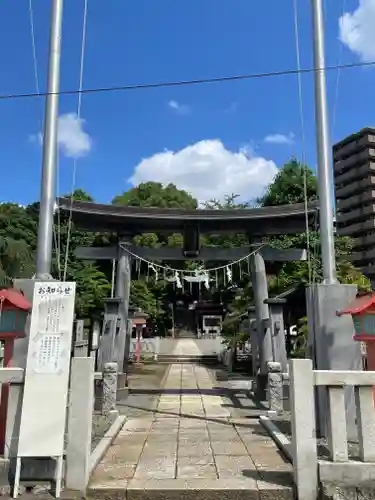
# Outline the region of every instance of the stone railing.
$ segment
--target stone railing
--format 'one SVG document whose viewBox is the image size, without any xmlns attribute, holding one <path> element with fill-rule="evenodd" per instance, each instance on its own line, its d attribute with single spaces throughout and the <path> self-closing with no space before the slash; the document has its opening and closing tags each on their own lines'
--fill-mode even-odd
<svg viewBox="0 0 375 500">
<path fill-rule="evenodd" d="M 102 389 L 99 401 L 99 411 L 113 422 L 118 415 L 116 407 L 117 377 L 117 363 L 107 363 L 103 373 L 94 373 L 94 359 L 90 357 L 72 357 L 71 366 L 67 415 L 67 425 L 65 433 L 66 448 L 65 461 L 65 484 L 67 488 L 84 491 L 88 483 L 94 460 L 92 449 L 92 428 L 95 396 L 94 387 L 98 382 Z M 23 368 L 12 367 L 10 368 L 0 368 L 0 385 L 8 387 L 8 395 L 2 402 L 0 407 L 2 422 L 6 420 L 3 467 L 0 472 L 0 487 L 9 487 L 9 464 L 17 456 L 19 429 L 19 418 L 22 408 L 22 397 L 25 372 Z M 38 482 L 54 475 L 55 465 L 54 461 L 29 460 L 23 464 L 23 475 Z"/>
<path fill-rule="evenodd" d="M 99 459 L 93 457 L 92 447 L 92 429 L 94 406 L 113 423 L 119 415 L 116 407 L 117 385 L 117 363 L 105 363 L 103 373 L 94 372 L 94 359 L 90 357 L 73 357 L 72 361 L 70 383 L 70 395 L 69 399 L 66 456 L 66 487 L 73 490 L 84 491 L 88 483 L 94 464 Z"/>
<path fill-rule="evenodd" d="M 153 337 L 151 338 L 140 338 L 140 353 L 142 358 L 152 358 L 157 361 L 160 350 L 160 337 Z M 136 338 L 132 338 L 131 340 L 129 354 L 129 358 L 132 359 L 136 356 L 137 342 L 138 342 Z"/>
<path fill-rule="evenodd" d="M 73 356 L 76 357 L 86 357 L 90 354 L 88 352 L 89 344 L 88 340 L 83 340 L 79 341 L 75 341 L 74 344 Z"/>
<path fill-rule="evenodd" d="M 313 370 L 312 360 L 307 359 L 294 359 L 289 362 L 292 430 L 292 451 L 294 474 L 294 480 L 297 491 L 297 498 L 305 500 L 317 500 L 319 482 L 351 486 L 358 485 L 375 481 L 375 419 L 374 398 L 375 372 L 355 371 L 321 371 Z M 329 454 L 329 460 L 320 460 L 317 451 L 316 426 L 315 387 L 325 390 L 328 402 L 327 423 L 327 438 Z M 349 457 L 348 448 L 346 409 L 346 392 L 348 388 L 354 388 L 356 422 L 358 433 L 358 445 L 355 453 L 360 459 L 355 461 Z"/>
</svg>

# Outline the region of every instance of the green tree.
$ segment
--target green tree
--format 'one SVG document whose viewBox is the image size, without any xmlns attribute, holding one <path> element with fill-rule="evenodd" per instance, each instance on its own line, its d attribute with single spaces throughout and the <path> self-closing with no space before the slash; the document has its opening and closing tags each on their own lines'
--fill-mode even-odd
<svg viewBox="0 0 375 500">
<path fill-rule="evenodd" d="M 319 232 L 310 229 L 308 235 L 304 233 L 296 235 L 287 235 L 280 237 L 266 239 L 270 244 L 279 248 L 308 248 L 310 258 L 308 262 L 289 262 L 282 265 L 278 275 L 270 279 L 270 289 L 274 292 L 280 292 L 291 286 L 301 282 L 307 284 L 311 281 L 322 281 L 321 249 Z M 281 168 L 274 180 L 267 189 L 266 193 L 259 201 L 262 206 L 274 206 L 295 203 L 303 203 L 305 199 L 305 183 L 306 187 L 307 202 L 317 200 L 317 179 L 312 170 L 307 166 L 303 165 L 294 158 Z M 352 240 L 347 237 L 335 236 L 335 246 L 338 278 L 341 283 L 356 283 L 360 289 L 365 290 L 369 289 L 370 281 L 358 271 L 348 259 L 352 249 Z"/>
<path fill-rule="evenodd" d="M 174 300 L 175 292 L 173 284 L 162 281 L 159 273 L 159 281 L 154 280 L 154 274 L 150 272 L 146 265 L 142 265 L 139 271 L 139 280 L 132 280 L 131 291 L 131 302 L 136 307 L 140 307 L 149 314 L 152 322 L 158 326 L 161 332 L 171 324 L 171 312 L 168 306 Z M 171 184 L 164 186 L 160 183 L 154 182 L 145 182 L 114 198 L 112 204 L 130 206 L 195 210 L 198 204 L 196 199 L 184 190 L 178 189 L 175 185 Z M 134 243 L 139 246 L 145 246 L 153 248 L 164 246 L 182 247 L 182 234 L 165 235 L 153 233 L 144 233 L 134 237 Z M 186 266 L 183 262 L 175 262 L 165 264 L 172 266 Z"/>
<path fill-rule="evenodd" d="M 25 208 L 16 204 L 10 203 L 2 203 L 0 206 L 0 286 L 4 287 L 10 285 L 13 278 L 20 277 L 27 277 L 31 278 L 35 271 L 34 258 L 34 254 L 36 247 L 36 232 L 37 226 L 34 220 L 28 214 Z"/>
<path fill-rule="evenodd" d="M 224 195 L 224 201 L 222 202 L 216 199 L 212 199 L 204 203 L 204 208 L 213 210 L 214 209 L 224 210 L 239 209 L 244 209 L 249 208 L 249 204 L 245 202 L 239 202 L 235 201 L 241 196 L 237 194 L 233 193 L 230 195 Z"/>
<path fill-rule="evenodd" d="M 168 208 L 172 208 L 197 209 L 197 200 L 193 198 L 190 194 L 183 190 L 178 189 L 174 184 L 169 184 L 164 187 L 161 183 L 155 182 L 145 182 L 114 198 L 112 203 L 121 205 L 130 206 Z"/>
<path fill-rule="evenodd" d="M 306 165 L 302 164 L 294 157 L 280 169 L 275 178 L 268 187 L 264 195 L 258 198 L 257 202 L 261 207 L 283 205 L 301 203 L 305 202 L 305 189 L 307 201 L 313 201 L 317 199 L 317 179 L 313 171 Z"/>
<path fill-rule="evenodd" d="M 55 218 L 52 272 L 53 277 L 62 280 L 66 264 L 66 279 L 77 282 L 76 307 L 76 312 L 79 317 L 87 317 L 95 309 L 103 306 L 103 299 L 110 295 L 110 284 L 109 277 L 102 271 L 97 263 L 79 260 L 75 256 L 75 251 L 78 246 L 91 246 L 102 242 L 105 235 L 100 235 L 79 230 L 71 220 L 69 223 L 69 213 L 60 213 L 56 212 Z M 30 246 L 32 250 L 30 255 L 33 262 L 35 260 L 36 238 L 40 204 L 36 202 L 28 206 L 24 211 L 31 229 L 29 233 Z M 93 201 L 92 197 L 82 189 L 76 189 L 73 194 L 72 199 L 82 201 Z M 70 199 L 72 194 L 67 194 L 63 196 Z M 15 226 L 14 220 L 11 226 Z"/>
<path fill-rule="evenodd" d="M 55 220 L 59 223 L 59 253 L 54 262 L 54 276 L 63 276 L 66 267 L 66 280 L 76 281 L 77 285 L 76 314 L 80 317 L 88 317 L 93 310 L 102 307 L 104 299 L 110 296 L 110 274 L 106 275 L 103 271 L 98 263 L 78 259 L 75 255 L 75 250 L 80 246 L 93 246 L 102 240 L 104 235 L 99 235 L 95 233 L 79 230 L 75 225 L 73 220 L 69 220 L 69 214 L 60 214 L 60 217 Z M 81 189 L 76 189 L 73 193 L 64 195 L 67 198 L 72 198 L 73 201 L 94 201 L 90 194 Z"/>
</svg>

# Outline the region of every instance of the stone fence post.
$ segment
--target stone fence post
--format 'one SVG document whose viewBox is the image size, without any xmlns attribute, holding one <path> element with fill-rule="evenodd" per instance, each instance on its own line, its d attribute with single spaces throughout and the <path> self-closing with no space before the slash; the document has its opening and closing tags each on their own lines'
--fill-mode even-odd
<svg viewBox="0 0 375 500">
<path fill-rule="evenodd" d="M 78 491 L 84 492 L 87 486 L 89 480 L 92 430 L 93 406 L 94 400 L 94 359 L 91 357 L 77 357 L 72 359 L 70 382 L 70 391 L 68 413 L 67 448 L 66 449 L 66 487 Z"/>
<path fill-rule="evenodd" d="M 278 414 L 283 411 L 283 375 L 281 372 L 281 363 L 277 362 L 267 362 L 268 376 L 268 398 L 269 410 Z"/>
<path fill-rule="evenodd" d="M 103 396 L 102 413 L 107 416 L 111 419 L 116 419 L 118 415 L 117 404 L 117 363 L 113 362 L 105 363 L 103 369 Z"/>
<path fill-rule="evenodd" d="M 291 359 L 289 363 L 290 386 L 291 408 L 292 438 L 292 451 L 293 459 L 294 481 L 297 491 L 297 496 L 299 500 L 316 500 L 318 497 L 318 468 L 316 434 L 315 410 L 314 389 L 314 375 L 312 361 L 311 359 Z"/>
</svg>

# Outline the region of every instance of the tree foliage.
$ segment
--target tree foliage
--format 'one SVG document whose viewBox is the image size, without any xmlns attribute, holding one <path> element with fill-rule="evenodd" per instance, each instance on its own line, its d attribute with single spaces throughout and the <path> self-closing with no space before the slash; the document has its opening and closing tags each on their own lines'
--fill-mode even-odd
<svg viewBox="0 0 375 500">
<path fill-rule="evenodd" d="M 55 221 L 55 246 L 53 264 L 53 277 L 62 278 L 66 266 L 68 280 L 77 281 L 77 315 L 87 316 L 96 308 L 102 308 L 103 299 L 110 295 L 111 263 L 81 261 L 75 257 L 75 249 L 79 246 L 99 246 L 116 244 L 117 236 L 110 233 L 92 233 L 79 230 L 69 219 L 69 214 L 57 214 Z M 13 277 L 31 277 L 35 271 L 35 257 L 39 208 L 39 202 L 25 207 L 10 203 L 2 203 L 0 207 L 0 286 L 7 286 Z M 312 230 L 300 234 L 264 239 L 267 243 L 280 248 L 309 248 L 309 262 L 290 262 L 282 264 L 276 276 L 269 276 L 270 293 L 275 294 L 299 283 L 306 283 L 322 280 L 322 269 L 320 255 L 320 240 L 318 231 Z M 308 201 L 317 200 L 317 180 L 312 169 L 292 158 L 279 172 L 262 197 L 257 200 L 259 206 L 272 206 L 305 202 L 305 193 Z M 153 279 L 154 274 L 143 264 L 137 274 L 133 274 L 131 289 L 131 305 L 144 309 L 161 330 L 171 324 L 170 302 L 175 302 L 179 293 L 171 283 Z M 156 182 L 146 182 L 115 197 L 112 203 L 130 206 L 168 208 L 194 210 L 199 206 L 197 200 L 188 193 L 171 184 L 165 186 Z M 233 267 L 233 282 L 236 286 L 229 287 L 221 282 L 218 290 L 211 290 L 205 293 L 214 300 L 225 303 L 229 312 L 223 329 L 237 340 L 242 316 L 253 301 L 251 284 L 248 270 L 242 268 L 240 273 Z M 343 283 L 356 283 L 361 289 L 368 289 L 369 281 L 348 260 L 352 245 L 350 238 L 335 237 L 335 243 L 339 281 Z M 138 245 L 155 248 L 165 246 L 182 247 L 182 234 L 169 235 L 148 233 L 135 236 L 134 242 Z M 227 248 L 249 244 L 246 235 L 234 233 L 201 236 L 201 246 L 217 246 Z M 241 203 L 235 193 L 225 197 L 223 202 L 213 199 L 206 202 L 203 208 L 217 210 L 232 210 L 249 207 L 248 203 Z M 73 194 L 73 200 L 94 201 L 88 193 L 78 188 Z M 189 268 L 197 264 L 190 262 L 170 262 L 171 267 Z M 206 263 L 207 268 L 227 263 Z"/>
<path fill-rule="evenodd" d="M 127 206 L 150 207 L 164 208 L 189 209 L 193 210 L 197 208 L 197 201 L 190 194 L 183 190 L 178 189 L 174 184 L 168 184 L 165 188 L 161 183 L 153 182 L 145 182 L 147 183 L 142 183 L 138 186 L 133 188 L 114 198 L 112 203 Z"/>
<path fill-rule="evenodd" d="M 323 278 L 321 256 L 320 236 L 318 230 L 310 230 L 297 235 L 287 235 L 275 238 L 268 238 L 269 243 L 278 248 L 304 248 L 308 250 L 309 259 L 305 262 L 289 262 L 283 264 L 279 273 L 270 281 L 270 289 L 274 292 L 280 292 L 298 283 L 321 282 Z M 300 163 L 293 157 L 278 173 L 274 180 L 270 185 L 266 193 L 259 201 L 262 206 L 274 206 L 295 203 L 304 203 L 306 194 L 306 202 L 317 200 L 317 178 L 309 167 Z M 370 282 L 349 260 L 349 256 L 352 250 L 352 242 L 351 238 L 335 235 L 335 247 L 338 279 L 341 283 L 352 284 L 357 284 L 360 290 L 369 290 Z"/>
<path fill-rule="evenodd" d="M 262 207 L 302 203 L 305 201 L 305 191 L 307 201 L 313 201 L 317 199 L 317 179 L 313 172 L 309 167 L 298 162 L 296 158 L 293 158 L 281 168 L 273 181 L 268 187 L 264 195 L 257 199 L 257 204 Z"/>
</svg>

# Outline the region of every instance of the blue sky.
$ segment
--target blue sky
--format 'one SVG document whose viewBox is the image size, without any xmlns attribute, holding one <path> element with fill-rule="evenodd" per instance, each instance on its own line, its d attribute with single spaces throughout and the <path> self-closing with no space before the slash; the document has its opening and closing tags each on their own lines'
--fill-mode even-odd
<svg viewBox="0 0 375 500">
<path fill-rule="evenodd" d="M 87 190 L 98 202 L 109 202 L 116 195 L 143 180 L 171 181 L 189 190 L 201 200 L 239 192 L 244 199 L 252 199 L 262 191 L 275 172 L 292 154 L 301 155 L 300 126 L 296 76 L 274 78 L 206 85 L 82 95 L 82 122 L 76 120 L 77 96 L 62 96 L 60 100 L 60 167 L 58 189 L 60 194 L 70 191 L 74 156 L 78 158 L 76 186 Z M 262 2 L 242 0 L 89 0 L 83 86 L 88 88 L 283 70 L 296 67 L 292 0 L 269 0 Z M 41 130 L 44 102 L 43 98 L 0 101 L 0 152 L 1 166 L 0 201 L 12 201 L 25 204 L 38 199 L 40 187 L 41 149 L 37 137 Z M 375 0 L 326 0 L 326 65 L 375 59 Z M 36 92 L 34 73 L 28 0 L 2 0 L 0 7 L 0 59 L 1 65 L 0 94 Z M 333 135 L 334 141 L 373 123 L 374 107 L 372 93 L 375 69 L 360 69 L 341 70 L 338 87 L 336 72 L 327 75 L 329 106 L 331 125 L 336 92 L 338 88 L 337 110 Z M 61 73 L 61 90 L 78 88 L 84 0 L 65 0 L 63 30 Z M 50 13 L 50 0 L 32 0 L 40 89 L 45 91 Z M 315 140 L 312 75 L 303 75 L 303 82 L 306 153 L 310 166 L 315 166 Z M 312 67 L 311 17 L 308 0 L 298 0 L 302 67 Z M 346 14 L 340 40 L 339 20 L 344 7 Z"/>
</svg>

